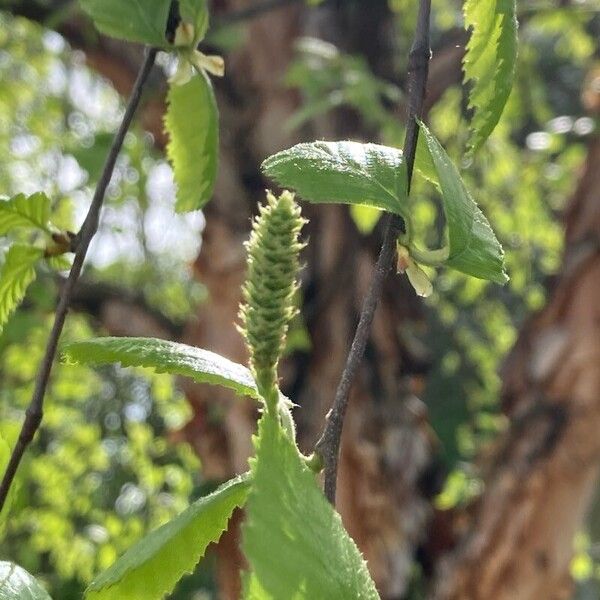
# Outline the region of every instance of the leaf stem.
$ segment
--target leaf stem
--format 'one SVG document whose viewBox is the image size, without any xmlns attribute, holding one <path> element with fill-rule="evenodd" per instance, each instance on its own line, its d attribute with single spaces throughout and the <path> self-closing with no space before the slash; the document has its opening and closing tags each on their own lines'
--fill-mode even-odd
<svg viewBox="0 0 600 600">
<path fill-rule="evenodd" d="M 396 241 L 404 229 L 403 219 L 397 215 L 387 214 L 383 241 L 370 286 L 363 303 L 359 321 L 347 360 L 336 393 L 332 407 L 328 414 L 322 434 L 315 446 L 315 453 L 322 458 L 324 466 L 324 492 L 330 503 L 335 504 L 338 464 L 342 430 L 352 384 L 363 357 L 377 305 L 382 294 L 383 282 L 393 266 Z M 409 57 L 409 90 L 408 121 L 404 147 L 404 155 L 406 160 L 409 191 L 412 177 L 419 131 L 417 121 L 422 115 L 427 81 L 430 56 L 430 22 L 431 0 L 420 0 L 418 17 L 415 34 Z"/>
<path fill-rule="evenodd" d="M 42 421 L 44 400 L 60 336 L 62 332 L 74 288 L 80 275 L 89 245 L 98 228 L 99 217 L 106 191 L 112 177 L 115 165 L 125 137 L 141 98 L 143 89 L 155 61 L 157 50 L 149 47 L 146 52 L 144 61 L 139 72 L 121 122 L 107 157 L 91 203 L 87 215 L 79 232 L 74 238 L 72 247 L 75 252 L 74 262 L 66 282 L 61 291 L 53 325 L 47 343 L 44 355 L 36 377 L 35 388 L 19 435 L 0 485 L 0 511 L 1 511 L 25 451 L 32 440 Z"/>
</svg>

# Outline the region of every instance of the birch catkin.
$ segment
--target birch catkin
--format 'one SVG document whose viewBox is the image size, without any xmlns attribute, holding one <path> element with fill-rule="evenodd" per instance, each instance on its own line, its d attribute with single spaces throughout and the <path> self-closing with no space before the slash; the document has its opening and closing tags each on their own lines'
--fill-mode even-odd
<svg viewBox="0 0 600 600">
<path fill-rule="evenodd" d="M 291 192 L 285 191 L 277 198 L 268 191 L 266 204 L 261 206 L 259 216 L 254 220 L 251 236 L 246 244 L 248 256 L 247 263 L 248 267 L 247 278 L 243 288 L 243 300 L 239 314 L 241 321 L 240 330 L 244 337 L 250 356 L 250 367 L 253 373 L 259 390 L 271 412 L 275 409 L 278 401 L 277 365 L 284 348 L 286 335 L 289 323 L 297 311 L 294 305 L 294 296 L 298 286 L 296 279 L 299 269 L 299 252 L 305 246 L 299 240 L 300 231 L 305 222 Z"/>
</svg>

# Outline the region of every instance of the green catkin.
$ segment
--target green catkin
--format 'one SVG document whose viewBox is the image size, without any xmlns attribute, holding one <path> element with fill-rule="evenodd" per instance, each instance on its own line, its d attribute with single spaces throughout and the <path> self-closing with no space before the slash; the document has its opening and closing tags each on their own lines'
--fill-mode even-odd
<svg viewBox="0 0 600 600">
<path fill-rule="evenodd" d="M 294 305 L 294 296 L 298 287 L 296 279 L 299 269 L 299 252 L 304 246 L 299 240 L 299 234 L 305 222 L 291 192 L 285 191 L 277 198 L 267 191 L 267 204 L 260 206 L 258 217 L 254 220 L 250 240 L 246 243 L 247 253 L 247 278 L 242 290 L 243 298 L 239 314 L 241 321 L 240 331 L 244 337 L 250 356 L 250 365 L 260 393 L 265 400 L 269 412 L 273 414 L 277 407 L 279 394 L 278 389 L 277 365 L 284 348 L 289 323 L 297 311 Z"/>
</svg>

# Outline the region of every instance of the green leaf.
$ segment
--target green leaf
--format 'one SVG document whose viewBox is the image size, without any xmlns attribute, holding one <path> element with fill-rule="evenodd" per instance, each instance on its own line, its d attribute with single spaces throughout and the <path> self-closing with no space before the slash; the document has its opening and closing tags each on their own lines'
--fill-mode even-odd
<svg viewBox="0 0 600 600">
<path fill-rule="evenodd" d="M 12 502 L 14 498 L 14 494 L 12 493 L 15 489 L 14 483 L 13 483 L 6 498 L 4 506 L 0 514 L 0 539 L 5 529 Z M 0 433 L 0 473 L 4 473 L 10 459 L 11 453 L 11 449 Z"/>
<path fill-rule="evenodd" d="M 21 567 L 11 562 L 0 561 L 0 600 L 51 600 L 50 596 L 36 579 Z"/>
<path fill-rule="evenodd" d="M 259 423 L 259 434 L 256 440 L 257 454 L 252 465 L 253 483 L 247 503 L 247 517 L 244 527 L 243 546 L 253 574 L 246 579 L 247 597 L 254 599 L 302 599 L 325 598 L 329 600 L 362 600 L 379 598 L 365 562 L 356 546 L 343 527 L 340 517 L 326 500 L 317 484 L 314 473 L 307 468 L 296 447 L 286 435 L 275 419 L 266 414 Z"/>
<path fill-rule="evenodd" d="M 331 142 L 320 141 L 311 143 L 303 143 L 269 157 L 262 164 L 263 171 L 280 185 L 294 190 L 305 200 L 317 203 L 341 203 L 365 205 L 404 215 L 407 208 L 407 175 L 405 162 L 401 150 L 374 144 L 363 144 L 351 141 Z"/>
<path fill-rule="evenodd" d="M 5 235 L 11 230 L 23 227 L 39 229 L 45 232 L 49 232 L 48 225 L 50 217 L 51 205 L 50 199 L 42 192 L 38 192 L 28 197 L 23 194 L 19 194 L 11 199 L 0 201 L 0 236 Z"/>
<path fill-rule="evenodd" d="M 136 543 L 108 569 L 95 579 L 86 590 L 86 598 L 93 600 L 159 600 L 169 593 L 184 574 L 190 573 L 204 554 L 209 544 L 218 540 L 227 527 L 228 522 L 234 509 L 243 505 L 246 499 L 250 485 L 249 473 L 228 481 L 211 494 L 194 502 L 191 506 L 175 518 Z"/>
<path fill-rule="evenodd" d="M 81 6 L 93 20 L 99 31 L 109 36 L 130 41 L 161 47 L 169 46 L 165 37 L 166 28 L 171 0 L 80 0 Z"/>
<path fill-rule="evenodd" d="M 91 181 L 95 181 L 99 178 L 103 168 L 114 139 L 114 134 L 109 132 L 100 132 L 95 135 L 93 144 L 89 147 L 83 146 L 79 141 L 76 145 L 74 142 L 68 150 L 73 156 L 79 164 L 88 174 Z"/>
<path fill-rule="evenodd" d="M 7 252 L 4 263 L 0 271 L 0 331 L 24 297 L 28 287 L 34 280 L 36 275 L 35 268 L 35 263 L 43 257 L 43 250 L 22 244 L 14 244 Z"/>
<path fill-rule="evenodd" d="M 517 36 L 516 0 L 467 0 L 464 6 L 465 28 L 472 27 L 471 37 L 467 45 L 463 63 L 465 84 L 471 80 L 472 84 L 469 96 L 469 106 L 475 111 L 471 122 L 472 134 L 470 142 L 470 153 L 476 151 L 485 141 L 498 123 L 511 90 L 515 71 L 518 41 Z"/>
<path fill-rule="evenodd" d="M 457 169 L 439 142 L 424 124 L 420 123 L 423 147 L 417 153 L 417 169 L 439 186 L 442 196 L 444 210 L 448 228 L 449 256 L 445 264 L 457 270 L 479 278 L 491 280 L 503 284 L 509 280 L 504 270 L 504 253 L 487 220 L 467 190 Z"/>
<path fill-rule="evenodd" d="M 369 235 L 373 230 L 377 224 L 382 214 L 380 210 L 371 206 L 359 205 L 350 205 L 350 214 L 358 230 L 364 235 Z"/>
<path fill-rule="evenodd" d="M 212 195 L 217 172 L 218 154 L 218 112 L 212 86 L 207 76 L 202 72 L 183 85 L 171 85 L 168 95 L 168 106 L 165 118 L 165 126 L 170 138 L 167 149 L 167 153 L 173 167 L 177 191 L 176 211 L 183 212 L 200 209 L 209 201 Z"/>
<path fill-rule="evenodd" d="M 94 365 L 119 362 L 124 366 L 137 366 L 151 368 L 160 373 L 167 373 L 189 377 L 198 382 L 224 386 L 241 395 L 258 398 L 258 394 L 253 378 L 249 370 L 241 364 L 235 363 L 215 353 L 183 344 L 152 338 L 114 337 L 104 337 L 71 344 L 65 347 L 64 356 L 69 362 Z"/>
</svg>

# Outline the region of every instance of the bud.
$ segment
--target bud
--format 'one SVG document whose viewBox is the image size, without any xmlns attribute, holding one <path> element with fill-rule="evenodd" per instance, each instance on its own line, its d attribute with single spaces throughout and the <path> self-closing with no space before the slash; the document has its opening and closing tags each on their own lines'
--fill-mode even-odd
<svg viewBox="0 0 600 600">
<path fill-rule="evenodd" d="M 242 290 L 243 300 L 239 314 L 241 321 L 240 331 L 244 337 L 250 356 L 250 365 L 260 393 L 266 401 L 268 412 L 273 412 L 278 404 L 277 365 L 285 345 L 285 338 L 289 323 L 296 313 L 293 300 L 298 287 L 296 279 L 299 269 L 299 252 L 304 246 L 298 239 L 300 231 L 305 222 L 291 192 L 284 191 L 279 198 L 267 192 L 267 203 L 261 206 L 259 216 L 254 220 L 251 236 L 246 245 L 248 256 L 247 262 L 248 268 L 247 278 Z"/>
<path fill-rule="evenodd" d="M 406 273 L 409 280 L 418 295 L 424 297 L 430 296 L 433 290 L 432 283 L 427 275 L 410 254 L 409 249 L 398 243 L 397 246 L 397 273 Z"/>
</svg>

